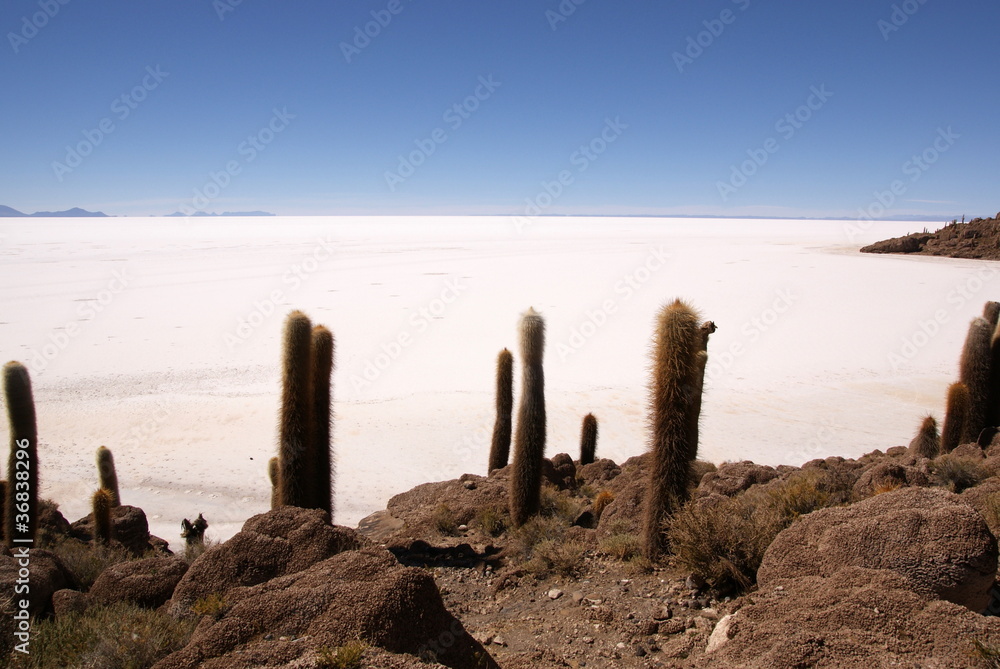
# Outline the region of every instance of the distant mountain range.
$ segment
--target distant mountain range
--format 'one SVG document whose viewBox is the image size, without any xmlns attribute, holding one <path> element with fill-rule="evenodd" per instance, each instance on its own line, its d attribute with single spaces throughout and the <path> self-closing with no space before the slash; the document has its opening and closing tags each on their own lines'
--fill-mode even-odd
<svg viewBox="0 0 1000 669">
<path fill-rule="evenodd" d="M 261 211 L 243 212 L 223 212 L 222 214 L 199 211 L 191 214 L 187 214 L 180 212 L 176 212 L 166 215 L 168 217 L 185 217 L 189 216 L 194 217 L 205 217 L 228 216 L 239 216 L 243 217 L 254 216 L 276 216 L 273 213 Z"/>
<path fill-rule="evenodd" d="M 54 212 L 37 212 L 30 214 L 25 213 L 4 205 L 0 205 L 0 217 L 107 217 L 108 215 L 102 212 L 93 212 L 75 207 L 69 210 Z"/>
</svg>

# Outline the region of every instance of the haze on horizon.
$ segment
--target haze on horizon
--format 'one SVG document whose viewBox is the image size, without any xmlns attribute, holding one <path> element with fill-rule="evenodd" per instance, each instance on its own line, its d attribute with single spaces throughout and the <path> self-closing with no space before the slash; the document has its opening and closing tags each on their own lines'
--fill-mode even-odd
<svg viewBox="0 0 1000 669">
<path fill-rule="evenodd" d="M 4 13 L 0 82 L 9 102 L 0 109 L 4 137 L 0 202 L 25 212 L 81 207 L 114 215 L 163 215 L 178 211 L 268 211 L 281 214 L 693 215 L 817 217 L 990 215 L 996 212 L 1000 131 L 996 125 L 998 53 L 994 46 L 1000 5 L 932 0 L 822 3 L 748 0 L 624 5 L 593 0 L 545 0 L 539 3 L 378 0 L 366 3 L 247 3 L 240 0 L 205 0 L 183 6 L 114 0 L 96 5 L 65 0 L 11 0 Z"/>
</svg>

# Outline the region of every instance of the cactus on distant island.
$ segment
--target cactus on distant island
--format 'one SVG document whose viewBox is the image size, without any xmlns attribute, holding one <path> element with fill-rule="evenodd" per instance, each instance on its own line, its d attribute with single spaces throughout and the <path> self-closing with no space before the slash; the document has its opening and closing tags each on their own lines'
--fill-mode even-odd
<svg viewBox="0 0 1000 669">
<path fill-rule="evenodd" d="M 312 386 L 314 430 L 308 459 L 311 463 L 310 482 L 312 502 L 309 507 L 321 509 L 326 512 L 328 520 L 332 520 L 334 508 L 333 483 L 333 464 L 331 450 L 331 427 L 332 421 L 331 398 L 331 378 L 334 365 L 335 342 L 331 331 L 321 324 L 312 328 Z"/>
<path fill-rule="evenodd" d="M 961 355 L 959 380 L 968 388 L 969 399 L 968 410 L 960 443 L 976 442 L 981 431 L 986 428 L 990 390 L 990 374 L 991 346 L 994 329 L 986 319 L 979 317 L 971 322 Z"/>
<path fill-rule="evenodd" d="M 938 456 L 941 450 L 941 440 L 939 436 L 936 419 L 932 416 L 928 415 L 923 420 L 917 435 L 911 441 L 908 447 L 910 453 L 920 458 L 927 458 L 932 459 Z"/>
<path fill-rule="evenodd" d="M 505 348 L 498 355 L 496 369 L 496 416 L 492 436 L 487 473 L 508 466 L 512 431 L 513 393 L 513 357 L 509 349 Z"/>
<path fill-rule="evenodd" d="M 309 466 L 308 453 L 315 429 L 313 417 L 311 349 L 312 325 L 308 317 L 300 311 L 293 311 L 286 318 L 283 347 L 282 397 L 279 432 L 279 499 L 281 505 L 308 508 L 310 504 Z"/>
<path fill-rule="evenodd" d="M 105 488 L 99 488 L 94 494 L 92 498 L 93 526 L 93 540 L 95 544 L 101 543 L 106 544 L 111 541 L 113 533 L 112 510 L 114 503 L 113 493 Z"/>
<path fill-rule="evenodd" d="M 961 382 L 957 382 L 950 385 L 947 394 L 945 418 L 941 432 L 940 453 L 949 453 L 962 443 L 962 437 L 965 432 L 965 426 L 968 416 L 970 399 L 967 387 Z"/>
<path fill-rule="evenodd" d="M 118 480 L 113 457 L 112 452 L 104 446 L 100 446 L 97 450 L 96 455 L 96 460 L 99 476 L 99 488 L 108 490 L 112 495 L 112 506 L 117 507 L 121 504 Z"/>
<path fill-rule="evenodd" d="M 518 420 L 514 440 L 513 470 L 510 482 L 510 512 L 513 525 L 517 528 L 539 512 L 542 463 L 546 440 L 546 420 L 543 363 L 545 324 L 540 314 L 530 307 L 520 320 L 520 338 L 521 356 L 523 363 L 521 396 L 518 411 Z"/>
<path fill-rule="evenodd" d="M 280 462 L 277 456 L 270 458 L 268 465 L 268 476 L 271 483 L 271 510 L 281 507 L 280 498 Z"/>
<path fill-rule="evenodd" d="M 9 422 L 10 450 L 7 473 L 6 500 L 4 507 L 4 538 L 7 546 L 25 545 L 36 536 L 38 517 L 38 488 L 37 425 L 30 378 L 27 368 L 19 362 L 11 361 L 4 366 L 4 393 L 6 400 Z"/>
<path fill-rule="evenodd" d="M 596 417 L 590 412 L 583 418 L 581 432 L 581 440 L 580 465 L 592 464 L 595 460 L 596 448 L 596 444 L 598 436 L 598 425 Z"/>
<path fill-rule="evenodd" d="M 700 406 L 699 370 L 705 367 L 700 359 L 702 340 L 697 312 L 682 301 L 677 300 L 662 309 L 658 317 L 653 350 L 653 376 L 651 384 L 650 415 L 652 459 L 645 508 L 643 553 L 650 560 L 659 560 L 665 549 L 664 523 L 687 499 L 692 462 L 697 451 L 697 410 Z"/>
</svg>

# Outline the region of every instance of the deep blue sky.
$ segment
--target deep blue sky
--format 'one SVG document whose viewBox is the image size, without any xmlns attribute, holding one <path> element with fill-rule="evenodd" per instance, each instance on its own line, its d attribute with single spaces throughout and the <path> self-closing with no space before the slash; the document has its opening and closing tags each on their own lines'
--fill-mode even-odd
<svg viewBox="0 0 1000 669">
<path fill-rule="evenodd" d="M 221 0 L 171 1 L 6 0 L 0 22 L 5 37 L 0 47 L 0 202 L 24 211 L 81 206 L 120 215 L 165 214 L 194 204 L 210 211 L 263 209 L 281 214 L 394 213 L 518 213 L 564 170 L 572 180 L 551 203 L 542 196 L 542 213 L 854 216 L 899 181 L 887 214 L 990 215 L 1000 209 L 1000 53 L 995 46 L 1000 4 L 975 0 L 908 0 L 906 22 L 890 33 L 894 2 L 766 0 L 586 0 L 556 24 L 559 0 L 398 0 L 399 11 L 348 63 L 341 46 L 394 2 Z M 411 175 L 390 188 L 386 176 L 437 129 L 444 139 Z M 476 92 L 481 77 L 501 84 L 457 127 L 448 110 Z M 777 123 L 825 86 L 831 94 L 793 134 Z M 271 123 L 276 109 L 294 115 L 272 138 L 256 155 L 242 143 Z M 241 170 L 206 203 L 192 200 L 232 160 Z M 594 161 L 573 153 L 602 133 L 615 138 Z M 700 35 L 706 47 L 679 71 L 674 56 Z M 121 99 L 145 79 L 151 89 L 126 117 Z M 768 158 L 743 184 L 737 170 L 750 151 Z M 90 148 L 85 132 L 102 140 L 73 168 L 66 146 Z M 726 9 L 729 22 L 717 37 L 705 31 Z M 927 149 L 935 161 L 922 167 L 907 162 Z M 146 68 L 169 74 L 157 83 Z M 742 184 L 721 194 L 720 183 Z M 607 119 L 628 126 L 611 131 Z M 34 33 L 24 19 L 44 25 Z"/>
</svg>

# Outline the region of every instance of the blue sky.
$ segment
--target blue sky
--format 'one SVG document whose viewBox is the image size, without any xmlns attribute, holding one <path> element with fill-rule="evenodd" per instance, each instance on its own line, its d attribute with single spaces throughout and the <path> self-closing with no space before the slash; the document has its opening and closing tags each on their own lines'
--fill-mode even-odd
<svg viewBox="0 0 1000 669">
<path fill-rule="evenodd" d="M 362 2 L 230 0 L 156 1 L 9 0 L 4 3 L 0 52 L 0 202 L 24 211 L 82 206 L 118 215 L 164 214 L 187 208 L 214 211 L 263 209 L 280 214 L 433 213 L 476 214 L 700 214 L 858 217 L 860 211 L 888 215 L 993 215 L 1000 207 L 1000 91 L 996 29 L 1000 22 L 1000 3 L 964 0 L 803 2 L 791 0 L 636 1 L 578 0 L 378 0 Z"/>
</svg>

